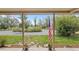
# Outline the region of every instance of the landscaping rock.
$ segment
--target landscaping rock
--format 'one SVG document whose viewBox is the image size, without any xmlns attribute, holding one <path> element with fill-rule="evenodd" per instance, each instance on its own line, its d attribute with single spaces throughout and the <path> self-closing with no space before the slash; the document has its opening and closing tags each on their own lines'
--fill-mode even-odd
<svg viewBox="0 0 79 59">
<path fill-rule="evenodd" d="M 31 45 L 34 45 L 36 43 L 32 42 L 31 41 Z"/>
<path fill-rule="evenodd" d="M 48 48 L 48 44 L 44 44 L 44 47 L 47 48 Z"/>
</svg>

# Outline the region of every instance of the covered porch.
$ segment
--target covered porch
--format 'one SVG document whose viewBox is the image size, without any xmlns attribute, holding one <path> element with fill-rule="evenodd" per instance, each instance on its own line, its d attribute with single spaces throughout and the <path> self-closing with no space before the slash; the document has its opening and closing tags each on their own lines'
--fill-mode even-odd
<svg viewBox="0 0 79 59">
<path fill-rule="evenodd" d="M 25 46 L 25 42 L 24 42 L 25 40 L 24 40 L 24 20 L 23 17 L 25 15 L 25 12 L 27 15 L 28 13 L 52 13 L 53 15 L 52 16 L 53 16 L 53 19 L 52 22 L 53 22 L 53 35 L 52 35 L 52 40 L 51 39 L 49 43 L 52 44 L 53 46 L 52 46 L 52 50 L 55 51 L 55 45 L 54 44 L 55 44 L 55 14 L 67 14 L 68 15 L 69 14 L 70 15 L 70 14 L 78 13 L 79 12 L 79 9 L 78 8 L 0 8 L 0 14 L 16 14 L 17 13 L 20 14 L 22 17 L 21 17 L 21 20 L 22 20 L 22 44 L 23 44 L 23 47 L 22 47 L 24 49 L 26 46 Z M 36 48 L 34 50 L 43 50 L 39 48 L 38 49 Z M 46 48 L 46 49 L 43 49 L 47 51 L 48 49 Z M 31 48 L 28 49 L 33 50 Z M 18 50 L 18 49 L 15 49 L 15 50 Z M 59 49 L 59 50 L 62 50 L 62 49 Z M 63 48 L 64 50 L 66 50 Z M 73 49 L 76 50 L 76 49 Z M 53 41 L 52 41 L 53 40 Z M 22 50 L 22 49 L 21 49 Z M 57 50 L 57 49 L 56 49 Z"/>
</svg>

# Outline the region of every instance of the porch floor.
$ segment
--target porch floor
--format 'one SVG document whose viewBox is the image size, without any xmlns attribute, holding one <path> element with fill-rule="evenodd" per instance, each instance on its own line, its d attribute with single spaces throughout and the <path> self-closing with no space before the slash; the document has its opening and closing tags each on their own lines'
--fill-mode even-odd
<svg viewBox="0 0 79 59">
<path fill-rule="evenodd" d="M 79 51 L 79 48 L 55 48 L 55 51 Z M 0 51 L 23 51 L 22 48 L 0 48 Z M 29 48 L 29 51 L 48 51 L 48 48 Z"/>
</svg>

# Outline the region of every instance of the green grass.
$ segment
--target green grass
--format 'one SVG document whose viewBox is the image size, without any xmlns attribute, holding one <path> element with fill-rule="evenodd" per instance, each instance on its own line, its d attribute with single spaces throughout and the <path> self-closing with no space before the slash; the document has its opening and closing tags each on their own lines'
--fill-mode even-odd
<svg viewBox="0 0 79 59">
<path fill-rule="evenodd" d="M 79 35 L 75 35 L 75 36 L 68 37 L 56 36 L 55 38 L 55 42 L 56 44 L 65 45 L 79 45 Z"/>
<path fill-rule="evenodd" d="M 28 39 L 26 39 L 28 37 L 24 37 L 26 38 L 24 39 L 28 41 L 26 42 L 33 42 L 41 44 L 47 44 L 48 40 L 48 36 L 44 35 L 32 35 L 34 36 L 29 36 Z"/>
<path fill-rule="evenodd" d="M 6 35 L 3 36 L 2 34 L 0 37 L 0 40 L 6 40 L 6 44 L 15 44 L 21 41 L 21 36 L 18 36 Z"/>
<path fill-rule="evenodd" d="M 55 44 L 66 45 L 79 45 L 79 35 L 74 35 L 76 36 L 69 37 L 55 36 Z M 33 42 L 41 44 L 47 44 L 48 42 L 48 36 L 46 35 L 34 35 L 32 36 L 25 36 L 25 38 L 26 42 L 30 43 Z M 3 39 L 7 40 L 6 41 L 6 44 L 15 44 L 22 41 L 22 37 L 20 36 L 13 36 L 11 35 L 7 36 L 9 35 L 3 36 L 1 34 L 0 39 L 0 40 Z"/>
</svg>

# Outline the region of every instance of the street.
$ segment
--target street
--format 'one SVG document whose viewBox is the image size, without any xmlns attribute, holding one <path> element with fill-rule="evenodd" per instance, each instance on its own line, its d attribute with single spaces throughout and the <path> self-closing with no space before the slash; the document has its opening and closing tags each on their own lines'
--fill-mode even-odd
<svg viewBox="0 0 79 59">
<path fill-rule="evenodd" d="M 48 35 L 48 30 L 42 30 L 42 32 L 26 32 L 23 34 L 28 35 Z M 22 32 L 18 32 L 6 31 L 0 31 L 0 35 L 22 35 Z"/>
</svg>

